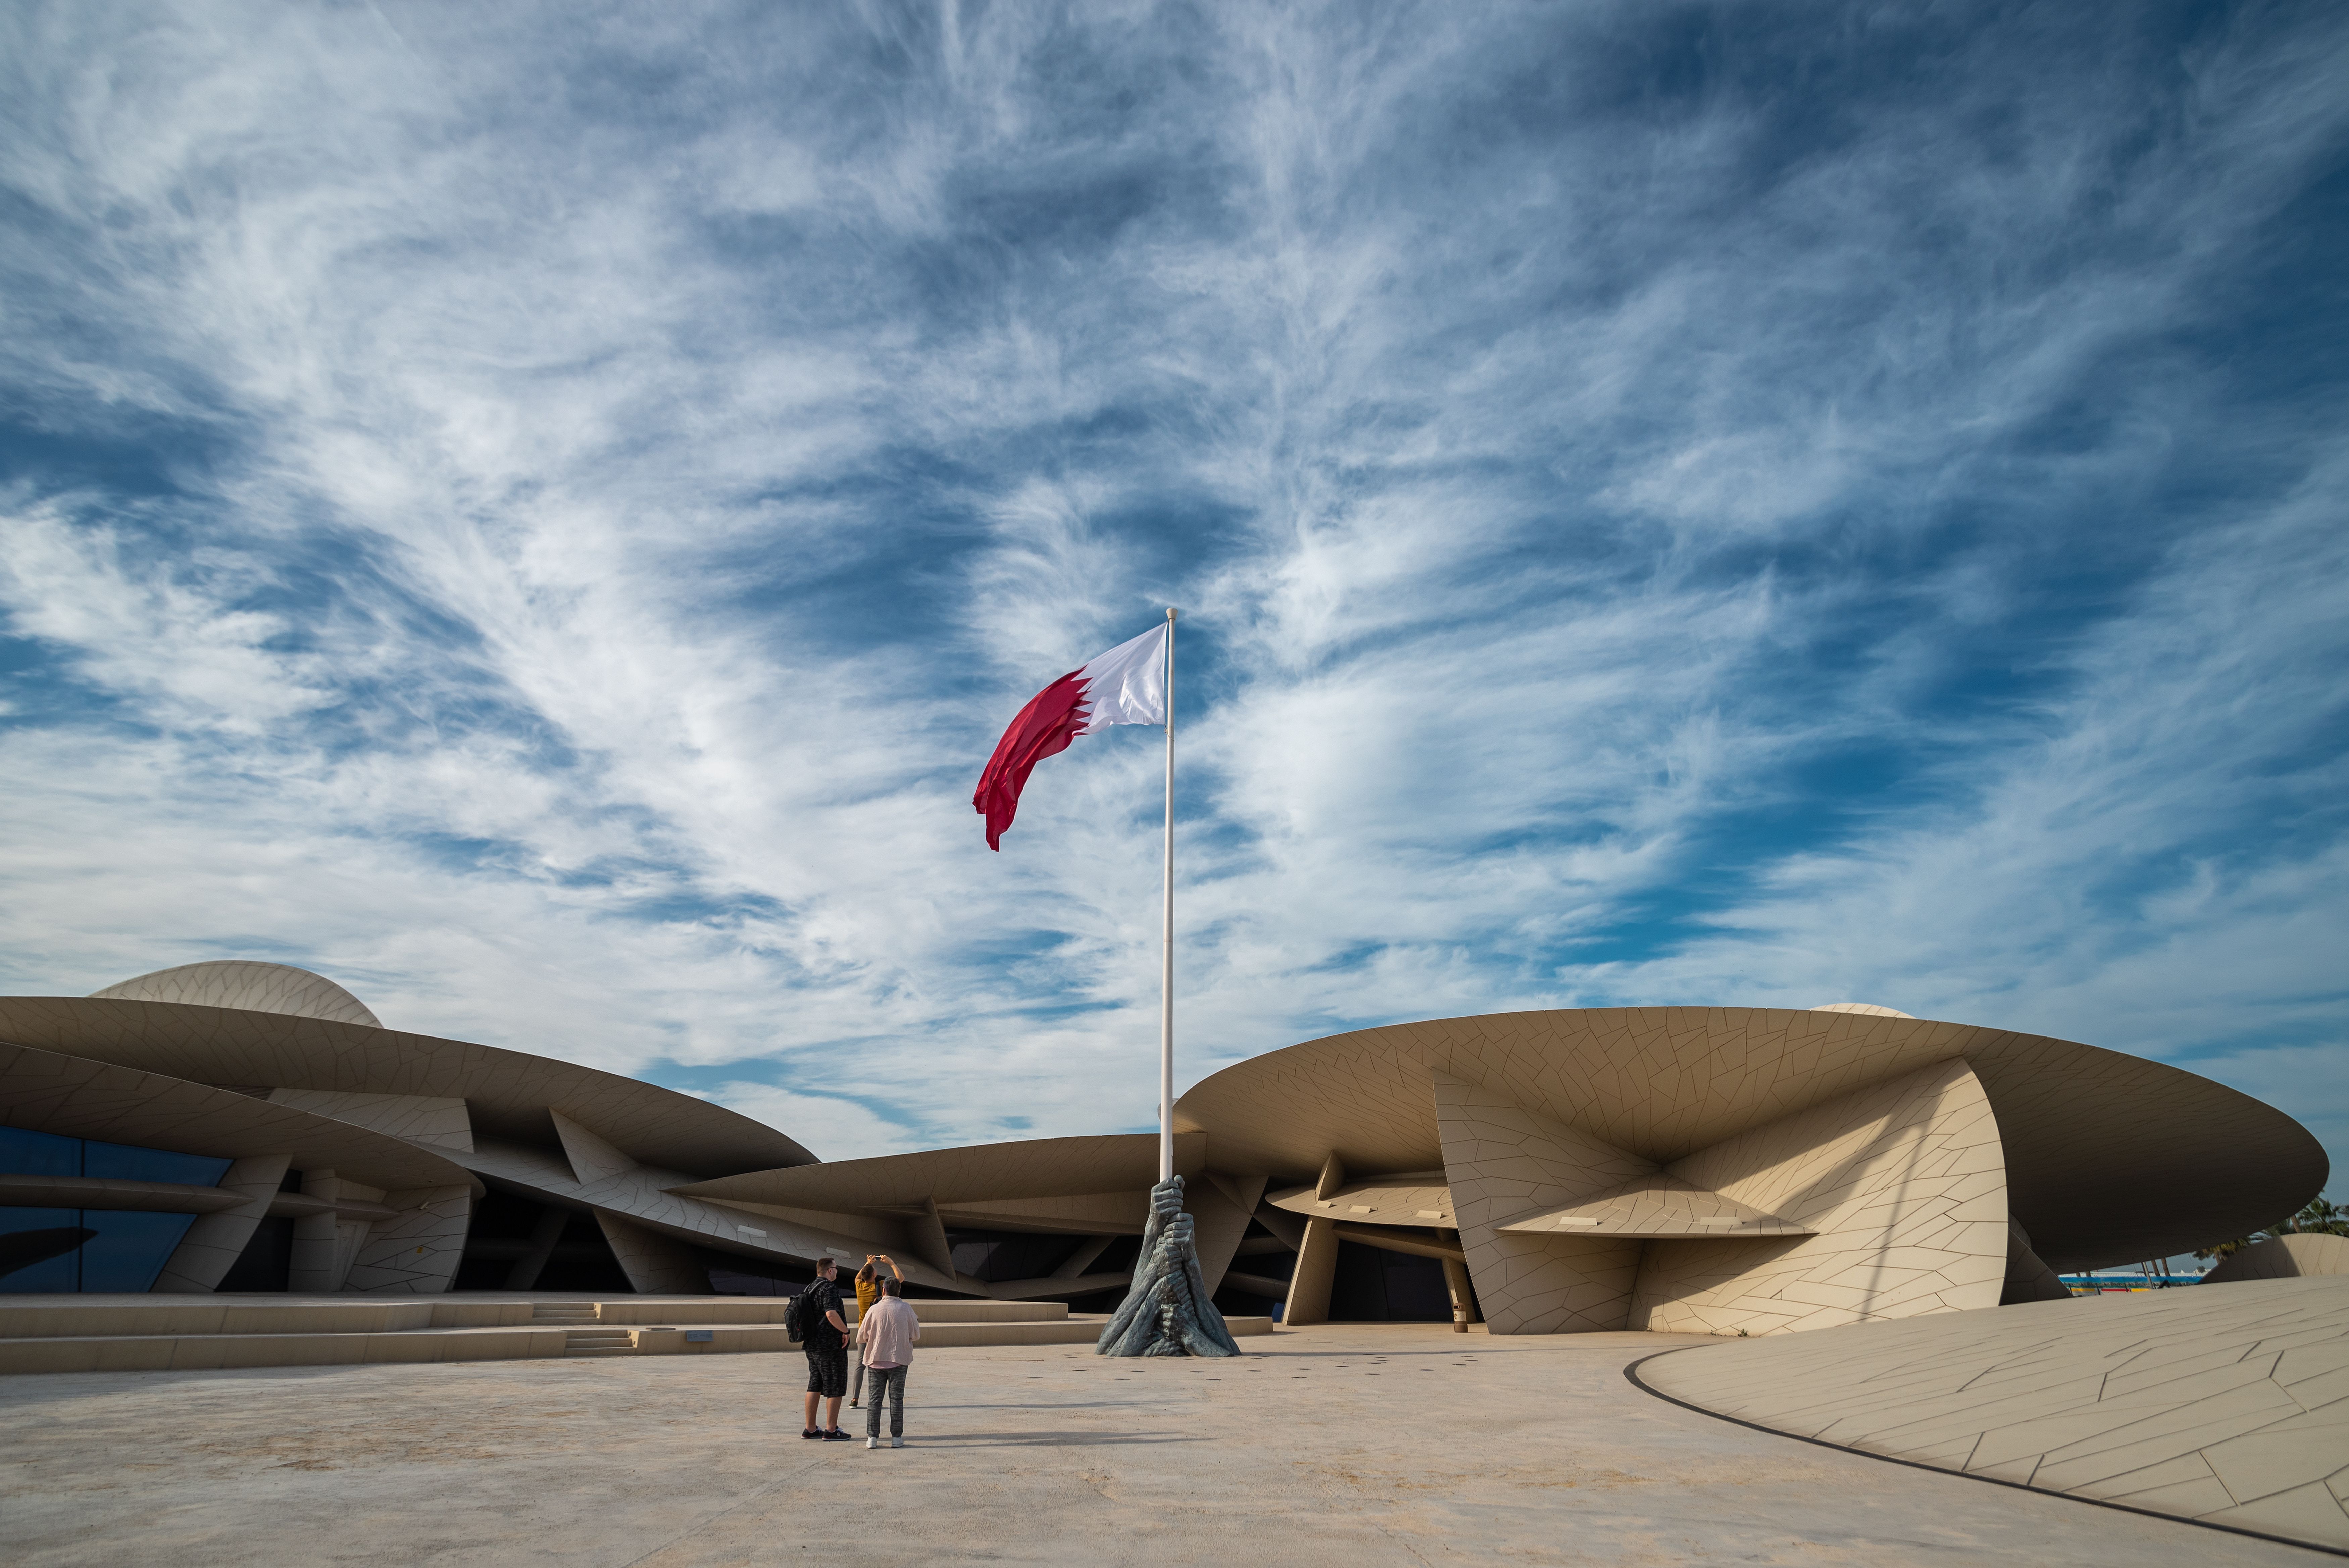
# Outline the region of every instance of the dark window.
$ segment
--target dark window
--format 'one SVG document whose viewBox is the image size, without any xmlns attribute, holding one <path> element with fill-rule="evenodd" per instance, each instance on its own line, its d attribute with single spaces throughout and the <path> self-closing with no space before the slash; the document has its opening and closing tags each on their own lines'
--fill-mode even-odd
<svg viewBox="0 0 2349 1568">
<path fill-rule="evenodd" d="M 262 1218 L 250 1241 L 216 1288 L 222 1293 L 283 1292 L 289 1290 L 294 1221 L 291 1217 Z"/>
<path fill-rule="evenodd" d="M 80 1289 L 86 1292 L 146 1292 L 151 1289 L 159 1274 L 193 1222 L 194 1216 L 186 1214 L 84 1210 L 82 1224 L 95 1233 L 82 1245 Z"/>
<path fill-rule="evenodd" d="M 78 1248 L 91 1233 L 81 1227 L 78 1210 L 45 1208 L 0 1208 L 0 1294 L 71 1292 L 78 1289 Z"/>
<path fill-rule="evenodd" d="M 13 1128 L 0 1128 L 0 1172 L 51 1176 L 80 1176 L 80 1140 Z"/>
<path fill-rule="evenodd" d="M 82 1176 L 154 1181 L 215 1187 L 232 1163 L 229 1160 L 177 1153 L 93 1140 L 84 1140 Z"/>
<path fill-rule="evenodd" d="M 1392 1252 L 1361 1243 L 1340 1241 L 1333 1274 L 1329 1316 L 1335 1321 L 1448 1321 L 1451 1316 L 1449 1295 L 1442 1264 L 1436 1259 Z"/>
<path fill-rule="evenodd" d="M 193 1222 L 193 1215 L 102 1210 L 0 1210 L 0 1292 L 148 1292 Z M 0 1127 L 0 1170 L 8 1173 L 145 1181 L 203 1186 L 216 1186 L 231 1161 Z"/>
<path fill-rule="evenodd" d="M 600 1225 L 591 1213 L 573 1213 L 568 1220 L 533 1288 L 538 1291 L 626 1294 L 634 1289 L 612 1251 Z"/>
<path fill-rule="evenodd" d="M 534 1291 L 622 1294 L 634 1290 L 592 1213 L 559 1210 L 493 1187 L 474 1207 L 465 1245 L 452 1288 L 460 1291 L 505 1291 L 517 1265 L 535 1254 L 541 1222 L 553 1215 L 562 1226 L 536 1276 L 524 1288 Z"/>
</svg>

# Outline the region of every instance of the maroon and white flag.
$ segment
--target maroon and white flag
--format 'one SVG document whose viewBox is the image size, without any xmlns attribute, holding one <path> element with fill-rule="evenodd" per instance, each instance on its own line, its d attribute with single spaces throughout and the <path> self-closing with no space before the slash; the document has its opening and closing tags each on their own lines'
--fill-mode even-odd
<svg viewBox="0 0 2349 1568">
<path fill-rule="evenodd" d="M 999 851 L 999 836 L 1012 825 L 1022 789 L 1036 762 L 1065 749 L 1073 738 L 1117 724 L 1163 725 L 1166 720 L 1165 654 L 1171 621 L 1106 652 L 1049 685 L 1025 706 L 1002 736 L 973 794 L 975 810 L 985 818 L 988 848 Z"/>
</svg>

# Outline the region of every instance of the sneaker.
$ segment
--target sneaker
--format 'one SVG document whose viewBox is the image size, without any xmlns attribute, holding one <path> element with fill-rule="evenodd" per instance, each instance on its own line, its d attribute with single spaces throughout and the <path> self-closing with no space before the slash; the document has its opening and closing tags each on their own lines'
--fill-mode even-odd
<svg viewBox="0 0 2349 1568">
<path fill-rule="evenodd" d="M 823 1440 L 832 1441 L 840 1441 L 852 1440 L 849 1434 L 840 1429 L 834 1428 L 823 1431 L 820 1434 Z"/>
<path fill-rule="evenodd" d="M 804 1430 L 802 1435 L 803 1439 L 817 1439 L 822 1438 L 823 1434 L 820 1429 L 811 1428 Z"/>
<path fill-rule="evenodd" d="M 868 1437 L 865 1446 L 869 1449 L 876 1449 L 881 1446 L 878 1437 Z"/>
<path fill-rule="evenodd" d="M 890 1440 L 890 1448 L 895 1449 L 901 1449 L 905 1447 L 905 1439 L 901 1437 L 893 1437 Z"/>
</svg>

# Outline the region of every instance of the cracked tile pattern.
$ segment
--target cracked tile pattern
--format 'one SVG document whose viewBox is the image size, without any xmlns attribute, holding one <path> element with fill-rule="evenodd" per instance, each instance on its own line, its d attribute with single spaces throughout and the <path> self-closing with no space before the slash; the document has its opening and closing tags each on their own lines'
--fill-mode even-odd
<svg viewBox="0 0 2349 1568">
<path fill-rule="evenodd" d="M 2003 1163 L 1998 1126 L 1974 1073 L 1960 1059 L 1930 1066 L 1746 1131 L 1674 1163 L 1667 1174 L 1813 1232 L 1796 1240 L 1690 1240 L 1650 1246 L 1640 1276 L 1629 1326 L 1653 1330 L 1762 1336 L 1862 1321 L 1993 1306 L 2000 1301 L 2009 1253 Z"/>
<path fill-rule="evenodd" d="M 95 991 L 93 997 L 176 1003 L 292 1015 L 380 1028 L 380 1020 L 351 993 L 324 976 L 295 967 L 264 962 L 235 960 L 202 962 L 150 973 Z"/>
<path fill-rule="evenodd" d="M 1315 1186 L 1299 1187 L 1267 1198 L 1277 1207 L 1299 1214 L 1361 1223 L 1443 1228 L 1454 1228 L 1457 1217 L 1444 1171 L 1438 1171 L 1344 1184 L 1325 1199 L 1317 1198 Z"/>
<path fill-rule="evenodd" d="M 1603 1234 L 1673 1237 L 1796 1236 L 1811 1233 L 1809 1227 L 1663 1173 L 1654 1173 L 1598 1196 L 1543 1212 L 1497 1228 L 1510 1233 Z"/>
<path fill-rule="evenodd" d="M 1008 1229 L 1093 1235 L 1143 1234 L 1150 1206 L 1147 1188 L 1123 1191 L 987 1201 L 964 1200 L 938 1204 L 942 1221 L 955 1229 Z"/>
<path fill-rule="evenodd" d="M 1640 1241 L 1509 1233 L 1497 1227 L 1550 1208 L 1609 1191 L 1655 1170 L 1652 1163 L 1521 1106 L 1504 1092 L 1436 1068 L 1430 1073 L 1450 1192 L 1455 1201 L 1463 1249 L 1490 1333 L 1505 1335 L 1618 1330 L 1625 1327 L 1642 1250 Z"/>
<path fill-rule="evenodd" d="M 1666 1006 L 1531 1012 L 1433 1020 L 1358 1031 L 1277 1050 L 1214 1073 L 1177 1100 L 1178 1127 L 1209 1132 L 1218 1170 L 1261 1171 L 1286 1186 L 1312 1181 L 1332 1151 L 1357 1178 L 1425 1170 L 1444 1161 L 1425 1074 L 1437 1068 L 1485 1086 L 1523 1109 L 1660 1166 L 1874 1083 L 1961 1057 L 1970 1063 L 1996 1116 L 2007 1161 L 2009 1203 L 2047 1264 L 2068 1270 L 2171 1253 L 2264 1225 L 2319 1191 L 2328 1170 L 2321 1145 L 2286 1114 L 2183 1070 L 2072 1041 L 1872 1011 Z"/>
<path fill-rule="evenodd" d="M 701 1295 L 709 1289 L 709 1276 L 688 1248 L 675 1240 L 631 1223 L 600 1209 L 595 1212 L 598 1224 L 632 1287 L 640 1295 Z"/>
<path fill-rule="evenodd" d="M 944 1208 L 958 1202 L 1030 1198 L 1070 1197 L 1117 1190 L 1146 1191 L 1157 1181 L 1160 1140 L 1155 1133 L 1027 1140 L 750 1171 L 695 1183 L 682 1190 L 688 1196 L 737 1200 L 839 1212 L 918 1205 L 927 1198 Z M 1207 1140 L 1195 1133 L 1175 1139 L 1175 1170 L 1195 1183 L 1206 1164 Z"/>
<path fill-rule="evenodd" d="M 470 1151 L 472 1146 L 471 1126 L 464 1099 L 452 1098 L 274 1088 L 267 1097 L 270 1101 L 365 1127 L 406 1140 L 459 1151 Z"/>
<path fill-rule="evenodd" d="M 815 1156 L 784 1134 L 713 1103 L 593 1068 L 497 1047 L 285 1014 L 122 999 L 0 996 L 0 1038 L 205 1084 L 464 1100 L 471 1132 L 522 1144 L 550 1140 L 547 1108 L 559 1105 L 584 1123 L 624 1140 L 627 1155 L 695 1178 L 812 1162 Z"/>
<path fill-rule="evenodd" d="M 345 1288 L 367 1293 L 437 1295 L 451 1288 L 469 1229 L 472 1202 L 471 1183 L 387 1193 L 382 1202 L 400 1212 L 391 1218 L 373 1221 L 349 1268 Z"/>
<path fill-rule="evenodd" d="M 218 1187 L 244 1200 L 236 1210 L 199 1216 L 160 1271 L 151 1290 L 159 1293 L 212 1292 L 243 1250 L 276 1197 L 290 1161 L 285 1154 L 237 1158 L 221 1178 Z"/>
<path fill-rule="evenodd" d="M 339 1168 L 353 1179 L 388 1191 L 470 1181 L 468 1175 L 443 1154 L 361 1128 L 236 1092 L 98 1060 L 16 1045 L 0 1044 L 0 1123 L 58 1134 L 234 1160 L 264 1153 L 285 1153 L 295 1169 Z"/>
<path fill-rule="evenodd" d="M 1889 1457 L 2344 1550 L 2349 1540 L 2349 1278 L 2274 1279 L 2025 1305 L 1670 1353 L 1640 1364 L 1640 1380 L 1674 1398 L 1765 1428 Z"/>
</svg>

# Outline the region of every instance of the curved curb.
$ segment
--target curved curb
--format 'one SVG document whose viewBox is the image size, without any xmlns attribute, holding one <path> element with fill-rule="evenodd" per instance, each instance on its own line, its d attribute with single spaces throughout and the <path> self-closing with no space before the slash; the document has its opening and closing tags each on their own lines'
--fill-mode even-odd
<svg viewBox="0 0 2349 1568">
<path fill-rule="evenodd" d="M 1786 1431 L 1718 1412 L 1667 1394 L 1640 1378 L 1638 1368 L 1662 1357 L 1719 1346 L 1681 1346 L 1640 1357 L 1622 1369 L 1627 1380 L 1645 1394 L 1689 1411 L 1776 1437 L 1822 1447 L 1886 1463 L 2129 1513 L 2147 1518 L 2249 1538 L 2349 1559 L 2348 1550 L 2225 1524 L 2206 1522 L 2108 1500 L 2089 1497 L 1936 1466 Z"/>
</svg>

